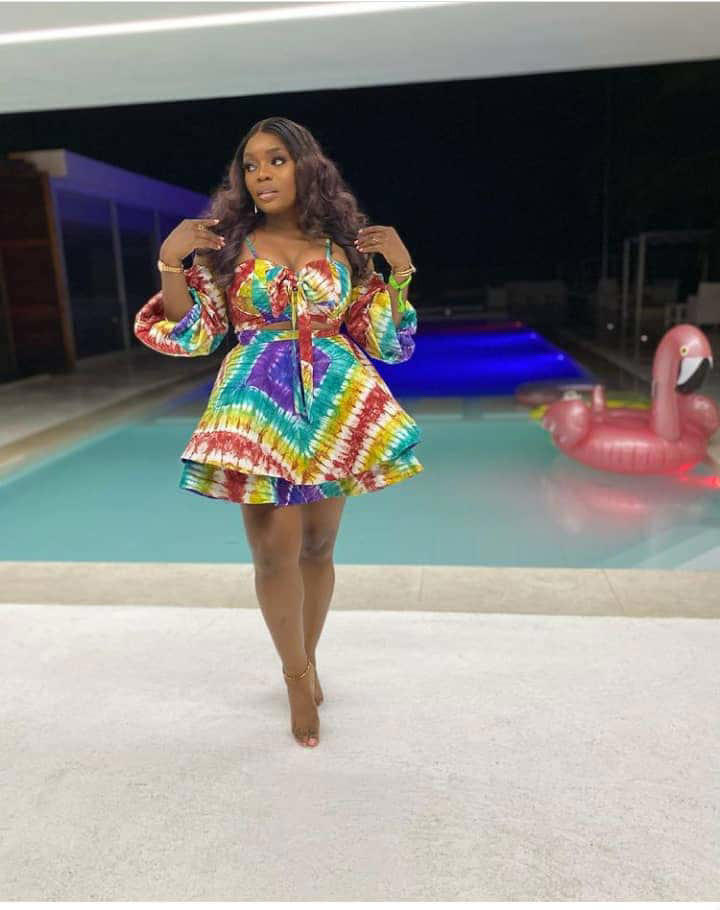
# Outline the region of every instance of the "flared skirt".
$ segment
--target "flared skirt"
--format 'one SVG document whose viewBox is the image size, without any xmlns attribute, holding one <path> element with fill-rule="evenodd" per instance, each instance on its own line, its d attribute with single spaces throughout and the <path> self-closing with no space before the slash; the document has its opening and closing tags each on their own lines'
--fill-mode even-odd
<svg viewBox="0 0 720 910">
<path fill-rule="evenodd" d="M 182 454 L 181 489 L 205 496 L 237 503 L 270 503 L 280 506 L 311 502 L 338 496 L 352 496 L 377 490 L 410 478 L 424 469 L 413 450 L 421 438 L 419 426 L 398 403 L 361 348 L 343 335 L 314 338 L 313 361 L 313 399 L 310 419 L 296 412 L 293 402 L 293 376 L 297 366 L 291 341 L 263 341 L 261 332 L 256 332 L 250 344 L 234 347 L 223 360 L 203 415 Z"/>
</svg>

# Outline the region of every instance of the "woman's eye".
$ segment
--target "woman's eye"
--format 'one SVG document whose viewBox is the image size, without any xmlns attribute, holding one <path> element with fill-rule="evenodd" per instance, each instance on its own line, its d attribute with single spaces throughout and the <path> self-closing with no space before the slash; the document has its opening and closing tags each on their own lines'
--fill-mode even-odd
<svg viewBox="0 0 720 910">
<path fill-rule="evenodd" d="M 273 163 L 278 160 L 282 162 L 286 161 L 285 160 L 284 158 L 280 156 L 276 156 L 272 161 Z M 246 171 L 251 165 L 252 167 L 252 163 L 246 163 L 245 168 Z"/>
</svg>

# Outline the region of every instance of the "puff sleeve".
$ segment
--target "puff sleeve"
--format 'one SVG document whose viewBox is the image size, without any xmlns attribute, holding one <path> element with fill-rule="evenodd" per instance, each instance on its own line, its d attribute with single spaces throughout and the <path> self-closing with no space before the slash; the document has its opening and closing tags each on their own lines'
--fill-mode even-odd
<svg viewBox="0 0 720 910">
<path fill-rule="evenodd" d="M 150 298 L 137 313 L 134 322 L 134 334 L 142 343 L 156 351 L 172 356 L 198 356 L 211 354 L 219 347 L 228 331 L 229 325 L 225 296 L 215 283 L 208 267 L 195 261 L 190 268 L 183 270 L 193 304 L 180 321 L 175 322 L 165 317 L 161 290 Z"/>
<path fill-rule="evenodd" d="M 393 321 L 390 294 L 381 274 L 374 271 L 371 276 L 352 287 L 350 302 L 345 314 L 344 321 L 349 335 L 370 357 L 389 363 L 395 363 L 408 360 L 413 354 L 415 346 L 414 336 L 417 329 L 417 313 L 407 298 L 400 305 L 401 320 L 396 327 Z"/>
</svg>

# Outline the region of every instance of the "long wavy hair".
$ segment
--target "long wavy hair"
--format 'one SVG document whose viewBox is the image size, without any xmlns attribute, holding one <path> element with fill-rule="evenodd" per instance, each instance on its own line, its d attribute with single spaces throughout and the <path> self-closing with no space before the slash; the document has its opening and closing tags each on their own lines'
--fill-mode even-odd
<svg viewBox="0 0 720 910">
<path fill-rule="evenodd" d="M 262 211 L 255 213 L 253 199 L 246 187 L 242 162 L 245 147 L 250 138 L 258 132 L 274 133 L 283 141 L 295 163 L 296 199 L 300 229 L 308 236 L 323 239 L 327 236 L 344 249 L 351 265 L 352 283 L 369 277 L 374 269 L 373 255 L 359 252 L 353 242 L 359 229 L 372 222 L 359 208 L 356 198 L 348 187 L 335 163 L 325 155 L 317 141 L 307 129 L 294 121 L 281 117 L 270 117 L 257 122 L 245 135 L 239 145 L 221 183 L 211 195 L 210 203 L 198 218 L 219 218 L 219 224 L 210 226 L 213 231 L 226 237 L 223 249 L 197 248 L 217 284 L 224 291 L 230 286 L 245 236 L 264 222 L 265 216 Z"/>
</svg>

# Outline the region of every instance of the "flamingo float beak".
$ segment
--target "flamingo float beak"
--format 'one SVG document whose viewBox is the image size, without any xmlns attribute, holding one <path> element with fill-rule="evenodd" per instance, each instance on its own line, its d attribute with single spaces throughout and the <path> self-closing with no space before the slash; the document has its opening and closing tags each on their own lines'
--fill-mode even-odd
<svg viewBox="0 0 720 910">
<path fill-rule="evenodd" d="M 706 376 L 714 364 L 712 357 L 707 358 L 696 356 L 682 358 L 676 384 L 676 390 L 685 393 L 695 392 L 702 384 Z"/>
</svg>

